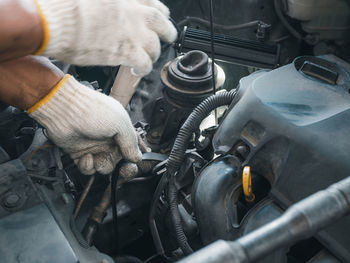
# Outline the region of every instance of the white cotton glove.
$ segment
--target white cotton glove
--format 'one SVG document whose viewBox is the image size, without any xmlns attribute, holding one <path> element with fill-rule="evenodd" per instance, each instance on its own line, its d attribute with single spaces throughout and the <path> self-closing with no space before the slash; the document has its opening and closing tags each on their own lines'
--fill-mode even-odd
<svg viewBox="0 0 350 263">
<path fill-rule="evenodd" d="M 35 0 L 43 24 L 44 38 L 42 46 L 36 54 L 52 57 L 68 63 L 82 65 L 123 65 L 131 67 L 136 75 L 144 76 L 152 70 L 152 63 L 158 59 L 161 51 L 160 40 L 170 43 L 176 40 L 177 31 L 169 20 L 169 9 L 158 0 Z"/>
<path fill-rule="evenodd" d="M 120 103 L 110 97 L 89 88 L 79 83 L 71 75 L 66 75 L 48 95 L 28 110 L 27 113 L 47 129 L 48 137 L 57 145 L 70 155 L 82 173 L 89 175 L 94 174 L 96 171 L 102 174 L 107 174 L 112 172 L 116 165 L 122 158 L 134 163 L 138 162 L 142 159 L 142 155 L 138 147 L 138 139 L 135 130 L 127 113 Z"/>
</svg>

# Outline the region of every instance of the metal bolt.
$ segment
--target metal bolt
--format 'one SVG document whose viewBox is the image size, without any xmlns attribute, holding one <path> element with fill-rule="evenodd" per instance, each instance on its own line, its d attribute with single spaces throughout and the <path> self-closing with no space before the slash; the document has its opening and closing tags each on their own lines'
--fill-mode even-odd
<svg viewBox="0 0 350 263">
<path fill-rule="evenodd" d="M 61 196 L 61 198 L 63 202 L 63 203 L 67 205 L 69 202 L 69 197 L 67 193 L 63 193 Z"/>
<path fill-rule="evenodd" d="M 39 160 L 37 159 L 32 159 L 32 162 L 31 163 L 33 167 L 38 167 L 39 165 Z"/>
<path fill-rule="evenodd" d="M 20 199 L 20 196 L 17 194 L 9 194 L 9 195 L 5 197 L 4 204 L 7 208 L 12 208 L 16 207 L 19 203 Z"/>
<path fill-rule="evenodd" d="M 248 156 L 249 152 L 249 148 L 245 145 L 241 145 L 237 147 L 237 152 L 244 158 L 246 158 Z"/>
</svg>

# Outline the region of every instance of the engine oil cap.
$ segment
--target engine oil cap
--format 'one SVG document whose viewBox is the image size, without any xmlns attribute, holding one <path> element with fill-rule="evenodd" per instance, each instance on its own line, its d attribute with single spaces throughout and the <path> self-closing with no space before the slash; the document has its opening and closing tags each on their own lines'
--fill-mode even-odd
<svg viewBox="0 0 350 263">
<path fill-rule="evenodd" d="M 250 166 L 246 166 L 243 168 L 242 181 L 243 191 L 245 198 L 246 201 L 249 202 L 254 202 L 255 198 L 255 196 L 252 190 L 252 183 L 251 174 L 251 170 Z"/>
</svg>

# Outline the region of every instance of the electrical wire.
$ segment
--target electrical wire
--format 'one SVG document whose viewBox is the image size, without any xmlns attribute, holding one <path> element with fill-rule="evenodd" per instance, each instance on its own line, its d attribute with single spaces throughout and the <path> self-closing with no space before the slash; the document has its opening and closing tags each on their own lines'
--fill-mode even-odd
<svg viewBox="0 0 350 263">
<path fill-rule="evenodd" d="M 116 251 L 118 254 L 119 246 L 119 240 L 118 227 L 117 208 L 117 183 L 119 176 L 119 172 L 120 168 L 124 162 L 123 160 L 118 163 L 111 176 L 111 197 L 112 215 L 113 235 L 115 246 Z"/>
<path fill-rule="evenodd" d="M 119 245 L 118 234 L 118 227 L 117 210 L 116 193 L 117 181 L 119 176 L 119 172 L 118 170 L 114 172 L 113 173 L 111 177 L 111 197 L 112 215 L 113 235 L 114 242 L 115 246 L 115 248 L 118 252 Z"/>
<path fill-rule="evenodd" d="M 145 260 L 143 263 L 148 263 L 152 261 L 161 255 L 157 254 L 156 254 L 152 256 Z"/>
<path fill-rule="evenodd" d="M 213 14 L 213 5 L 212 0 L 209 0 L 210 10 L 210 24 L 211 42 L 211 49 L 212 75 L 213 93 L 215 96 L 216 92 L 215 73 L 215 52 L 214 39 Z"/>
<path fill-rule="evenodd" d="M 79 200 L 75 210 L 74 213 L 74 220 L 77 217 L 82 206 L 95 180 L 95 175 L 91 175 L 89 180 Z"/>
<path fill-rule="evenodd" d="M 212 0 L 209 0 L 210 14 L 210 27 L 211 45 L 211 55 L 212 73 L 212 77 L 213 93 L 215 96 L 216 92 L 216 88 L 215 71 L 215 54 L 214 35 L 214 24 L 213 17 L 214 15 L 213 4 Z M 218 116 L 216 108 L 214 112 L 215 118 L 215 124 L 218 124 Z"/>
</svg>

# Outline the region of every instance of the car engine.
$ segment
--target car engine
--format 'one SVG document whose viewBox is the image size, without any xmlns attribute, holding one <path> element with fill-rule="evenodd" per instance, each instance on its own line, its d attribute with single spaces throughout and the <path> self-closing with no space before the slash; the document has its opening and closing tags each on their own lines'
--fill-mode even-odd
<svg viewBox="0 0 350 263">
<path fill-rule="evenodd" d="M 350 118 L 350 0 L 219 0 L 215 1 L 189 0 L 165 1 L 180 35 L 175 44 L 162 46 L 162 54 L 149 75 L 139 80 L 122 67 L 81 67 L 52 60 L 61 70 L 72 75 L 86 86 L 106 94 L 116 92 L 129 114 L 139 136 L 139 144 L 144 156 L 139 164 L 120 162 L 111 175 L 82 175 L 70 157 L 48 139 L 46 131 L 23 111 L 8 105 L 0 106 L 0 262 L 42 263 L 47 262 L 63 263 L 184 262 L 217 262 L 320 263 L 350 262 L 350 174 L 349 150 Z"/>
</svg>

